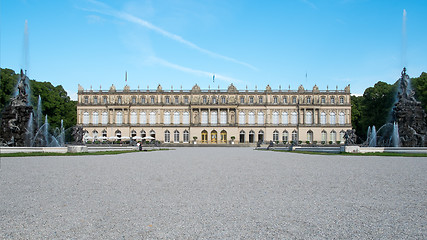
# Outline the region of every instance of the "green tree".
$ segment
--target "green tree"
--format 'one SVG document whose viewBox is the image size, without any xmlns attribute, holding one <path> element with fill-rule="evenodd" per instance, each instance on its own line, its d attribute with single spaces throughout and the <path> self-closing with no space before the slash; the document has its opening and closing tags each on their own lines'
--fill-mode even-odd
<svg viewBox="0 0 427 240">
<path fill-rule="evenodd" d="M 9 102 L 14 93 L 17 83 L 19 76 L 13 70 L 5 68 L 6 69 L 0 69 L 0 75 L 1 79 L 0 80 L 0 111 L 1 113 L 3 109 Z"/>
<path fill-rule="evenodd" d="M 415 92 L 415 98 L 419 101 L 420 101 L 425 112 L 427 113 L 427 73 L 423 72 L 418 78 L 412 78 L 411 81 L 411 86 L 412 88 Z"/>
</svg>

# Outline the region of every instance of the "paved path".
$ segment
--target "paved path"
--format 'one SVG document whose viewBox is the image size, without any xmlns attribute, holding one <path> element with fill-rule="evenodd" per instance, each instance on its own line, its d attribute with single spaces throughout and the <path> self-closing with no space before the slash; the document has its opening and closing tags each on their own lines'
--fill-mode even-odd
<svg viewBox="0 0 427 240">
<path fill-rule="evenodd" d="M 248 148 L 178 148 L 173 151 L 127 153 L 123 155 L 48 157 L 3 158 L 0 173 L 0 239 L 173 239 L 274 239 L 427 239 L 427 158 L 331 156 L 256 151 Z"/>
</svg>

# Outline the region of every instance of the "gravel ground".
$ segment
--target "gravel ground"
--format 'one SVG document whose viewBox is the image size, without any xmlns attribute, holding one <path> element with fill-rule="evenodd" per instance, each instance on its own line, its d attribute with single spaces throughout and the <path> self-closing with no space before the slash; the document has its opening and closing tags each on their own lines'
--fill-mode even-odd
<svg viewBox="0 0 427 240">
<path fill-rule="evenodd" d="M 94 156 L 2 158 L 0 174 L 0 239 L 209 239 L 423 239 L 427 239 L 427 158 L 315 155 L 258 151 L 247 148 L 178 148 L 172 151 L 137 152 L 118 155 Z"/>
</svg>

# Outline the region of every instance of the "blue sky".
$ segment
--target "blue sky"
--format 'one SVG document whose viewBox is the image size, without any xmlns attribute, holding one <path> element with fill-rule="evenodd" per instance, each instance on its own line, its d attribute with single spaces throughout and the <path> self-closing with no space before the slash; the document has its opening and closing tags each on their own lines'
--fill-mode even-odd
<svg viewBox="0 0 427 240">
<path fill-rule="evenodd" d="M 1 42 L 0 64 L 2 68 L 10 68 L 18 72 L 20 68 L 28 69 L 29 77 L 39 81 L 48 81 L 55 85 L 62 85 L 74 99 L 78 84 L 87 89 L 108 89 L 113 83 L 119 90 L 125 86 L 125 71 L 128 76 L 127 84 L 133 89 L 155 89 L 159 83 L 166 89 L 190 89 L 196 83 L 203 88 L 225 89 L 231 82 L 239 89 L 264 89 L 268 83 L 273 89 L 297 89 L 300 84 L 309 89 L 316 84 L 322 89 L 342 89 L 350 83 L 352 93 L 359 94 L 378 81 L 392 83 L 398 79 L 403 66 L 407 66 L 410 77 L 418 77 L 423 71 L 427 71 L 427 1 L 408 1 L 330 0 L 326 1 L 304 0 L 263 1 L 223 0 L 142 0 L 137 1 L 77 0 L 46 1 L 40 0 L 0 0 Z M 28 20 L 28 54 L 26 55 L 24 36 L 25 20 Z M 407 11 L 405 35 L 403 31 L 403 9 Z M 213 83 L 212 74 L 216 76 Z"/>
</svg>

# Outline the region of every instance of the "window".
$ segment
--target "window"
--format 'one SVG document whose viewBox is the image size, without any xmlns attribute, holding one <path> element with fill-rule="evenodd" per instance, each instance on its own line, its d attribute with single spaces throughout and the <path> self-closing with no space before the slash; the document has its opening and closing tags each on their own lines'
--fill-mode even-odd
<svg viewBox="0 0 427 240">
<path fill-rule="evenodd" d="M 292 98 L 292 103 L 295 104 L 297 103 L 297 98 L 295 97 Z"/>
<path fill-rule="evenodd" d="M 205 96 L 203 96 L 203 104 L 206 104 L 207 102 L 207 97 Z"/>
<path fill-rule="evenodd" d="M 343 143 L 344 143 L 344 137 L 345 133 L 342 129 L 342 131 L 340 131 L 340 142 Z"/>
<path fill-rule="evenodd" d="M 224 130 L 222 130 L 220 134 L 221 134 L 221 143 L 227 143 L 227 132 Z"/>
<path fill-rule="evenodd" d="M 279 140 L 279 133 L 276 129 L 273 133 L 273 140 L 274 142 L 278 142 Z"/>
<path fill-rule="evenodd" d="M 176 96 L 175 99 L 175 104 L 179 104 L 179 97 Z"/>
<path fill-rule="evenodd" d="M 326 123 L 326 113 L 325 112 L 321 112 L 320 117 L 320 124 L 325 125 Z"/>
<path fill-rule="evenodd" d="M 105 95 L 103 98 L 103 104 L 107 104 L 108 100 L 107 102 L 107 97 Z"/>
<path fill-rule="evenodd" d="M 221 111 L 220 116 L 220 124 L 227 124 L 227 112 L 223 111 Z"/>
<path fill-rule="evenodd" d="M 335 113 L 336 112 L 331 112 L 330 115 L 330 124 L 336 124 Z"/>
<path fill-rule="evenodd" d="M 313 133 L 310 129 L 308 132 L 307 130 L 307 141 L 311 143 L 313 142 Z"/>
<path fill-rule="evenodd" d="M 93 112 L 92 117 L 93 124 L 98 124 L 99 116 L 98 112 Z"/>
<path fill-rule="evenodd" d="M 119 131 L 118 129 L 115 133 L 115 135 L 118 141 L 120 141 L 122 136 L 121 133 L 120 129 Z"/>
<path fill-rule="evenodd" d="M 249 100 L 249 101 L 252 105 L 254 102 L 254 97 L 250 97 Z"/>
<path fill-rule="evenodd" d="M 287 97 L 284 97 L 283 99 L 283 103 L 285 103 L 286 105 L 287 101 Z"/>
<path fill-rule="evenodd" d="M 146 112 L 140 112 L 140 123 L 141 125 L 145 125 L 147 123 L 147 119 Z"/>
<path fill-rule="evenodd" d="M 305 118 L 305 123 L 308 124 L 312 124 L 313 119 L 312 116 L 312 112 L 310 111 L 306 111 Z"/>
<path fill-rule="evenodd" d="M 137 113 L 133 111 L 132 113 L 131 111 L 130 122 L 132 125 L 138 124 L 137 123 Z"/>
<path fill-rule="evenodd" d="M 324 104 L 325 104 L 326 100 L 326 98 L 325 97 L 321 97 L 321 103 Z"/>
<path fill-rule="evenodd" d="M 211 143 L 217 143 L 217 131 L 213 130 L 212 132 L 211 130 Z"/>
<path fill-rule="evenodd" d="M 287 131 L 285 131 L 287 130 L 283 131 L 282 136 L 282 140 L 284 143 L 288 142 L 288 139 L 289 135 Z"/>
<path fill-rule="evenodd" d="M 102 136 L 103 138 L 107 138 L 107 131 L 105 130 L 102 131 Z"/>
<path fill-rule="evenodd" d="M 345 123 L 345 113 L 343 112 L 339 112 L 339 124 L 344 125 Z"/>
<path fill-rule="evenodd" d="M 131 133 L 131 139 L 133 139 L 134 140 L 137 134 L 138 133 L 134 130 L 132 130 Z"/>
<path fill-rule="evenodd" d="M 263 142 L 264 140 L 264 133 L 261 129 L 258 133 L 258 142 Z"/>
<path fill-rule="evenodd" d="M 279 113 L 276 111 L 274 111 L 272 115 L 272 124 L 277 125 L 279 124 Z"/>
<path fill-rule="evenodd" d="M 259 103 L 262 104 L 263 102 L 263 97 L 259 97 Z"/>
<path fill-rule="evenodd" d="M 164 141 L 165 143 L 169 143 L 170 141 L 170 133 L 167 129 L 165 132 Z"/>
<path fill-rule="evenodd" d="M 171 122 L 171 117 L 170 112 L 164 112 L 164 123 L 165 125 L 169 125 Z"/>
<path fill-rule="evenodd" d="M 244 143 L 245 141 L 245 131 L 243 130 L 241 130 L 239 136 L 239 143 Z"/>
<path fill-rule="evenodd" d="M 244 97 L 240 97 L 240 103 L 243 104 L 245 103 L 245 98 Z"/>
<path fill-rule="evenodd" d="M 179 125 L 180 123 L 180 112 L 174 112 L 173 118 L 173 122 L 175 125 Z"/>
<path fill-rule="evenodd" d="M 183 141 L 184 143 L 188 143 L 189 141 L 189 132 L 186 130 L 184 130 L 183 137 Z"/>
<path fill-rule="evenodd" d="M 106 111 L 102 113 L 102 124 L 108 124 L 108 111 L 107 113 Z"/>
<path fill-rule="evenodd" d="M 259 113 L 258 111 L 258 123 L 259 125 L 263 125 L 264 123 L 264 113 L 260 111 Z"/>
<path fill-rule="evenodd" d="M 307 104 L 310 104 L 311 102 L 311 97 L 307 97 Z"/>
<path fill-rule="evenodd" d="M 123 113 L 120 111 L 116 113 L 116 123 L 117 125 L 121 125 L 123 122 Z"/>
<path fill-rule="evenodd" d="M 207 136 L 208 134 L 206 130 L 203 130 L 201 133 L 201 142 L 203 143 L 207 143 Z"/>
<path fill-rule="evenodd" d="M 132 104 L 136 104 L 136 97 L 132 97 Z"/>
<path fill-rule="evenodd" d="M 171 97 L 167 96 L 165 98 L 165 103 L 168 104 L 170 103 L 170 98 Z"/>
<path fill-rule="evenodd" d="M 83 124 L 87 125 L 88 123 L 89 125 L 89 113 L 88 112 L 84 112 L 83 115 Z"/>
<path fill-rule="evenodd" d="M 245 123 L 245 114 L 242 110 L 240 113 L 239 111 L 239 123 L 240 125 L 244 125 Z"/>
<path fill-rule="evenodd" d="M 184 103 L 187 104 L 188 104 L 189 101 L 187 100 L 190 99 L 186 96 L 185 98 L 184 96 Z"/>
<path fill-rule="evenodd" d="M 252 129 L 249 133 L 249 143 L 254 143 L 255 139 L 255 133 Z"/>
<path fill-rule="evenodd" d="M 344 97 L 340 97 L 339 100 L 340 104 L 344 104 Z"/>
<path fill-rule="evenodd" d="M 174 133 L 174 143 L 179 143 L 179 135 L 180 135 L 178 130 L 175 130 Z"/>
<path fill-rule="evenodd" d="M 151 125 L 156 124 L 156 112 L 150 112 L 150 120 L 149 118 L 150 122 Z"/>
<path fill-rule="evenodd" d="M 117 104 L 122 104 L 122 98 L 123 97 L 119 96 L 117 102 L 119 103 Z"/>
<path fill-rule="evenodd" d="M 330 142 L 331 140 L 333 144 L 334 143 L 336 142 L 336 133 L 333 129 L 330 134 Z"/>
<path fill-rule="evenodd" d="M 184 112 L 183 115 L 183 124 L 189 124 L 190 122 L 190 116 L 189 112 Z"/>
<path fill-rule="evenodd" d="M 212 111 L 211 114 L 211 123 L 212 125 L 216 125 L 218 122 L 218 115 L 217 111 Z"/>
<path fill-rule="evenodd" d="M 145 97 L 142 97 L 141 99 L 141 103 L 144 104 L 146 103 L 146 101 Z"/>
<path fill-rule="evenodd" d="M 155 97 L 153 96 L 150 98 L 151 104 L 154 104 L 155 102 Z"/>
<path fill-rule="evenodd" d="M 292 112 L 291 115 L 291 124 L 295 124 L 294 125 L 298 124 L 298 119 L 297 112 Z"/>
<path fill-rule="evenodd" d="M 204 125 L 208 124 L 208 112 L 206 111 L 202 111 L 201 120 L 201 124 L 205 124 Z"/>
<path fill-rule="evenodd" d="M 298 135 L 296 130 L 295 129 L 292 133 L 292 141 L 295 143 L 299 142 L 298 141 Z"/>
<path fill-rule="evenodd" d="M 283 125 L 287 125 L 289 122 L 288 116 L 288 112 L 282 112 L 282 123 Z"/>
<path fill-rule="evenodd" d="M 255 125 L 255 113 L 253 112 L 249 112 L 249 119 L 248 120 L 249 124 L 253 125 L 254 123 Z"/>
<path fill-rule="evenodd" d="M 226 102 L 226 97 L 222 96 L 221 99 L 222 104 L 225 104 Z"/>
<path fill-rule="evenodd" d="M 212 103 L 215 104 L 217 103 L 216 97 L 213 97 L 212 99 Z"/>
<path fill-rule="evenodd" d="M 141 138 L 145 138 L 146 136 L 146 132 L 143 130 L 141 130 L 140 135 L 141 133 Z"/>
<path fill-rule="evenodd" d="M 324 129 L 321 133 L 321 140 L 323 144 L 327 142 L 327 133 Z"/>
<path fill-rule="evenodd" d="M 89 100 L 88 96 L 85 96 L 84 99 L 84 103 L 87 104 L 89 103 Z"/>
<path fill-rule="evenodd" d="M 94 104 L 98 104 L 98 97 L 94 97 Z"/>
<path fill-rule="evenodd" d="M 274 96 L 273 99 L 274 104 L 277 104 L 278 103 L 278 99 L 277 96 Z"/>
<path fill-rule="evenodd" d="M 331 104 L 334 104 L 335 102 L 335 98 L 333 97 L 331 97 Z"/>
<path fill-rule="evenodd" d="M 154 138 L 156 137 L 156 134 L 154 130 L 151 130 L 150 132 L 150 136 Z"/>
</svg>

